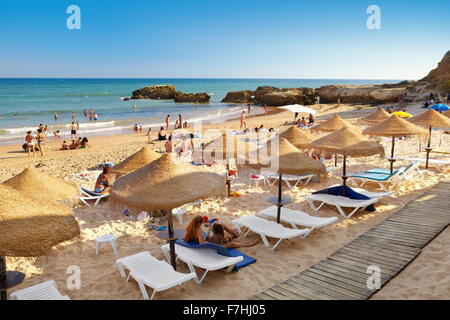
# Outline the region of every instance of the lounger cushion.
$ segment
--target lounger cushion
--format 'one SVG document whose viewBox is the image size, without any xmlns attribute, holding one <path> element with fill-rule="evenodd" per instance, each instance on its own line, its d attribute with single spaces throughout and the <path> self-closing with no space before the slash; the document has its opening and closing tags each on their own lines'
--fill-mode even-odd
<svg viewBox="0 0 450 320">
<path fill-rule="evenodd" d="M 312 193 L 314 194 L 326 194 L 338 196 L 342 196 L 345 194 L 344 191 L 344 187 L 342 186 L 336 186 L 314 192 Z M 351 188 L 347 186 L 346 187 L 346 197 L 356 200 L 370 200 L 371 198 L 367 196 L 361 194 L 355 191 Z M 376 210 L 373 204 L 369 206 L 365 209 L 368 211 L 374 212 Z"/>
<path fill-rule="evenodd" d="M 243 260 L 235 265 L 232 271 L 238 271 L 239 269 L 249 265 L 256 262 L 257 260 L 244 254 L 238 250 L 234 248 L 226 248 L 220 245 L 213 243 L 209 242 L 205 244 L 201 244 L 193 242 L 187 242 L 182 239 L 175 241 L 178 245 L 190 248 L 208 248 L 216 250 L 218 254 L 229 257 L 235 257 L 242 256 Z"/>
<path fill-rule="evenodd" d="M 98 196 L 105 196 L 105 194 L 97 193 L 86 189 L 82 187 L 81 189 L 85 192 L 91 196 L 97 197 Z"/>
</svg>

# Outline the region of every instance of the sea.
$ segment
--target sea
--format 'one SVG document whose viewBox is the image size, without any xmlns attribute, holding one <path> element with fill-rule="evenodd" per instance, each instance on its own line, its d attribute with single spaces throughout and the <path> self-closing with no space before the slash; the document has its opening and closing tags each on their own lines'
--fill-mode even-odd
<svg viewBox="0 0 450 320">
<path fill-rule="evenodd" d="M 82 79 L 8 78 L 0 78 L 0 144 L 12 144 L 22 142 L 27 130 L 36 131 L 40 123 L 48 126 L 47 134 L 51 135 L 54 131 L 59 130 L 63 138 L 70 135 L 69 127 L 72 121 L 72 112 L 75 112 L 76 120 L 80 125 L 79 134 L 87 137 L 130 133 L 135 123 L 144 128 L 152 127 L 156 129 L 163 125 L 166 115 L 171 115 L 172 122 L 176 120 L 179 113 L 189 122 L 200 120 L 206 123 L 219 123 L 231 118 L 237 118 L 245 106 L 220 102 L 229 91 L 254 90 L 259 86 L 271 86 L 283 88 L 305 87 L 316 88 L 332 84 L 374 84 L 399 82 L 401 80 L 297 79 L 142 79 Z M 157 84 L 176 86 L 176 90 L 188 93 L 206 92 L 212 96 L 209 104 L 176 103 L 172 100 L 132 100 L 124 101 L 123 98 L 131 96 L 133 90 Z M 91 121 L 83 116 L 82 109 L 92 109 L 99 115 L 97 121 Z M 262 112 L 261 108 L 253 108 L 255 113 Z M 53 119 L 56 112 L 59 120 Z"/>
</svg>

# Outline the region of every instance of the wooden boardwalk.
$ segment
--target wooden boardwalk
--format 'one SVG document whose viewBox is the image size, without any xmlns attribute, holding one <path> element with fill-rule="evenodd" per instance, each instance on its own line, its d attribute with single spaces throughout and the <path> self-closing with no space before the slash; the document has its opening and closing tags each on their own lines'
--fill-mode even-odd
<svg viewBox="0 0 450 320">
<path fill-rule="evenodd" d="M 367 281 L 370 276 L 367 272 L 368 266 L 378 266 L 381 271 L 381 287 L 410 264 L 425 246 L 450 224 L 450 182 L 441 182 L 427 193 L 408 204 L 402 209 L 383 222 L 354 240 L 325 259 L 310 268 L 291 278 L 252 297 L 252 300 L 357 300 L 368 299 L 380 289 L 368 289 Z"/>
</svg>

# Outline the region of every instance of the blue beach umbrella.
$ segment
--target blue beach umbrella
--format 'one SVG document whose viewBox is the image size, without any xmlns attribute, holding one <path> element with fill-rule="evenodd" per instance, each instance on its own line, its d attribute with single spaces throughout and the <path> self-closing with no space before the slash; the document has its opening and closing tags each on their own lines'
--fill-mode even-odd
<svg viewBox="0 0 450 320">
<path fill-rule="evenodd" d="M 441 104 L 438 104 L 434 105 L 428 108 L 429 109 L 434 109 L 436 111 L 440 112 L 444 112 L 450 110 L 450 109 L 447 105 Z"/>
</svg>

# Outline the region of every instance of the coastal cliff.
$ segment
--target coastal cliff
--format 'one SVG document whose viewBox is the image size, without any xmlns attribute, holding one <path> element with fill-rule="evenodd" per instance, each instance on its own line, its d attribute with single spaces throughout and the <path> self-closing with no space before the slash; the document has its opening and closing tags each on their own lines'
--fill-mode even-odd
<svg viewBox="0 0 450 320">
<path fill-rule="evenodd" d="M 149 86 L 136 90 L 132 92 L 132 97 L 129 99 L 161 99 L 174 100 L 175 102 L 194 103 L 208 103 L 211 97 L 206 93 L 185 93 L 177 91 L 175 86 L 171 85 L 155 85 Z"/>
<path fill-rule="evenodd" d="M 435 89 L 440 91 L 441 93 L 446 94 L 450 93 L 450 51 L 448 51 L 438 65 L 437 68 L 433 69 L 426 77 L 421 80 L 429 82 L 431 87 Z"/>
</svg>

